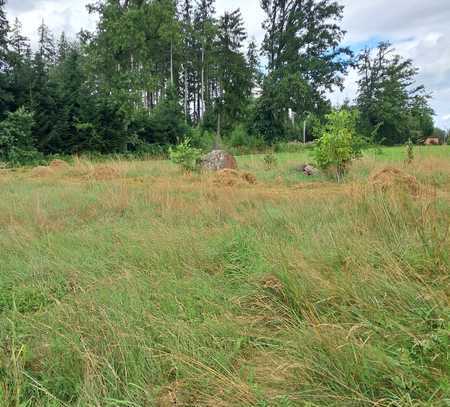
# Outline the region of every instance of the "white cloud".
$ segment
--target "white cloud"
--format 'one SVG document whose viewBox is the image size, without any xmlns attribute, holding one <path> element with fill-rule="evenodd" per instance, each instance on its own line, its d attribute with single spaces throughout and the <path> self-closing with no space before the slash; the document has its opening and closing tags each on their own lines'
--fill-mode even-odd
<svg viewBox="0 0 450 407">
<path fill-rule="evenodd" d="M 413 60 L 420 69 L 419 79 L 433 94 L 432 105 L 437 114 L 437 125 L 450 128 L 450 63 L 450 49 L 448 38 L 450 38 L 450 0 L 340 0 L 345 7 L 343 26 L 347 33 L 345 41 L 348 45 L 359 46 L 371 44 L 378 40 L 388 40 L 392 42 L 400 54 Z M 18 16 L 22 21 L 25 32 L 30 37 L 34 35 L 42 17 L 57 34 L 63 30 L 75 34 L 82 28 L 92 29 L 96 26 L 94 16 L 89 16 L 85 8 L 92 0 L 9 0 L 7 7 L 10 17 Z M 240 7 L 246 22 L 249 35 L 260 42 L 264 36 L 261 24 L 264 16 L 259 4 L 260 0 L 217 0 L 216 9 L 219 14 Z M 355 72 L 350 72 L 346 82 L 345 92 L 333 94 L 333 101 L 341 102 L 346 98 L 354 98 L 357 76 Z"/>
<path fill-rule="evenodd" d="M 262 22 L 264 19 L 264 15 L 263 11 L 259 5 L 259 0 L 217 0 L 216 10 L 219 15 L 226 11 L 235 10 L 239 7 L 245 20 L 246 25 L 250 38 L 255 38 L 260 44 L 264 37 L 264 32 L 262 28 Z"/>
<path fill-rule="evenodd" d="M 86 5 L 92 0 L 9 0 L 7 4 L 8 17 L 11 20 L 18 16 L 22 24 L 24 33 L 27 37 L 31 38 L 33 43 L 36 43 L 37 30 L 43 19 L 57 37 L 63 30 L 69 35 L 74 36 L 81 28 L 88 29 L 95 29 L 95 17 L 87 13 Z"/>
<path fill-rule="evenodd" d="M 445 128 L 450 127 L 450 118 L 445 117 L 450 111 L 450 50 L 448 39 L 450 35 L 450 0 L 374 0 L 370 1 L 352 0 L 342 0 L 346 8 L 344 14 L 344 27 L 347 31 L 346 41 L 350 44 L 372 43 L 374 39 L 391 41 L 399 54 L 405 57 L 413 59 L 414 63 L 419 69 L 418 81 L 434 94 L 431 103 L 436 113 L 436 121 L 437 125 Z"/>
</svg>

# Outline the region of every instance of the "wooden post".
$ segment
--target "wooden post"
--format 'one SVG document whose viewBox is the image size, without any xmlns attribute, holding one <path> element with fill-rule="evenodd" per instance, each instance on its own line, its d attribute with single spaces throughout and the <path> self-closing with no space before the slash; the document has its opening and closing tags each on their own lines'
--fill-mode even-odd
<svg viewBox="0 0 450 407">
<path fill-rule="evenodd" d="M 216 137 L 215 141 L 214 150 L 220 149 L 221 147 L 221 114 L 219 110 L 218 114 L 217 127 Z"/>
<path fill-rule="evenodd" d="M 304 120 L 303 133 L 303 143 L 306 144 L 306 119 Z"/>
</svg>

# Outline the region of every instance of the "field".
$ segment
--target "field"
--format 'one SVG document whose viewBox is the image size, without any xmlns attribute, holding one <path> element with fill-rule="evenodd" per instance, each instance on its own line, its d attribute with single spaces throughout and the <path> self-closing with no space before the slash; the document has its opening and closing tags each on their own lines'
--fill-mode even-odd
<svg viewBox="0 0 450 407">
<path fill-rule="evenodd" d="M 414 162 L 406 166 L 404 147 L 367 152 L 364 158 L 355 162 L 345 182 L 338 184 L 324 176 L 308 178 L 294 169 L 309 159 L 306 153 L 278 154 L 278 166 L 266 170 L 262 156 L 239 156 L 240 169 L 256 176 L 236 177 L 232 174 L 183 174 L 168 161 L 111 161 L 99 163 L 77 158 L 69 165 L 55 163 L 51 168 L 0 170 L 0 407 L 89 406 L 156 406 L 165 407 L 188 406 L 450 406 L 449 372 L 450 147 L 417 148 Z"/>
</svg>

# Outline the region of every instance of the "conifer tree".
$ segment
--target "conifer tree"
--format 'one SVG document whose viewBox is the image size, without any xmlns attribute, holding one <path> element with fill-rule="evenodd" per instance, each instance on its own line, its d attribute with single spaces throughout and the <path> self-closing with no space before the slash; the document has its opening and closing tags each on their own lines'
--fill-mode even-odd
<svg viewBox="0 0 450 407">
<path fill-rule="evenodd" d="M 32 53 L 29 39 L 22 34 L 22 26 L 19 20 L 16 18 L 11 30 L 10 37 L 10 50 L 9 54 L 10 72 L 9 72 L 11 87 L 13 95 L 13 108 L 14 110 L 20 107 L 25 106 L 29 107 L 30 101 L 29 96 L 32 78 Z"/>
<path fill-rule="evenodd" d="M 5 0 L 0 0 L 0 119 L 5 118 L 12 102 L 12 98 L 8 75 L 8 58 L 9 54 L 8 50 L 9 40 L 8 42 L 9 24 L 6 16 L 5 7 L 6 3 Z"/>
<path fill-rule="evenodd" d="M 217 113 L 219 116 L 218 124 L 222 123 L 222 126 L 229 129 L 236 125 L 242 118 L 242 113 L 251 93 L 252 85 L 252 75 L 242 50 L 244 42 L 247 36 L 240 10 L 238 9 L 230 12 L 226 12 L 219 20 L 217 39 L 215 43 L 216 48 L 214 58 L 217 65 L 218 93 L 216 97 Z"/>
</svg>

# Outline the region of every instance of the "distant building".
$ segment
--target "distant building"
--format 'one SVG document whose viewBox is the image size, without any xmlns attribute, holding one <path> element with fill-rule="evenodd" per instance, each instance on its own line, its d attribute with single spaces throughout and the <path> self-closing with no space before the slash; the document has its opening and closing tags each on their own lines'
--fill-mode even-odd
<svg viewBox="0 0 450 407">
<path fill-rule="evenodd" d="M 426 139 L 424 143 L 426 145 L 440 145 L 441 143 L 440 139 L 437 137 L 430 137 Z"/>
</svg>

